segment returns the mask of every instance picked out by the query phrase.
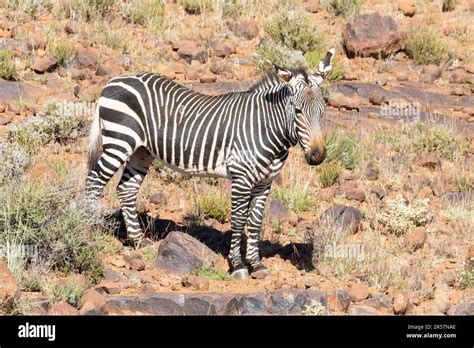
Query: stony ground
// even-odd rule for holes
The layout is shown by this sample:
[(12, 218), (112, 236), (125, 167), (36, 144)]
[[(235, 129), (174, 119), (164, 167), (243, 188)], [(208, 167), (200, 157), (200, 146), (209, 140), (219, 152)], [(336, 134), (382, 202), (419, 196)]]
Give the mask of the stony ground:
[[(123, 246), (113, 235), (123, 233), (115, 189), (118, 176), (108, 185), (102, 203), (115, 227), (106, 229), (98, 254), (104, 271), (91, 282), (88, 272), (49, 269), (40, 286), (27, 286), (8, 258), (0, 265), (1, 291), (5, 312), (43, 314), (309, 314), (473, 314), (473, 274), (474, 240), (473, 190), (474, 129), (472, 5), (459, 1), (453, 11), (442, 12), (440, 2), (382, 2), (365, 1), (359, 11), (362, 17), (340, 17), (320, 1), (296, 2), (294, 7), (318, 25), (338, 51), (337, 60), (343, 72), (341, 79), (332, 82), (326, 93), (328, 105), (324, 121), (327, 143), (334, 144), (334, 159), (317, 169), (306, 166), (301, 150), (295, 147), (268, 200), (260, 253), (271, 275), (264, 279), (234, 280), (228, 277), (225, 257), (231, 237), (228, 213), (229, 185), (228, 181), (191, 178), (167, 171), (157, 163), (148, 173), (137, 203), (147, 233), (156, 240), (154, 247), (138, 250)], [(83, 9), (71, 14), (58, 4), (36, 9), (10, 1), (0, 1), (0, 49), (12, 52), (15, 69), (15, 78), (0, 78), (0, 133), (11, 142), (10, 130), (39, 116), (48, 102), (54, 98), (90, 116), (93, 104), (107, 80), (122, 73), (146, 70), (159, 72), (202, 93), (217, 94), (247, 89), (260, 75), (255, 52), (270, 39), (265, 27), (267, 7), (257, 2), (224, 16), (224, 8), (199, 3), (203, 14), (193, 14), (186, 2), (167, 3), (158, 23), (147, 17), (133, 16), (116, 4), (105, 9), (102, 18), (77, 19)], [(64, 181), (79, 182), (73, 190), (80, 197), (87, 159), (85, 132), (89, 123), (87, 118), (84, 125), (56, 141), (43, 142), (35, 152), (22, 178), (34, 178), (49, 188), (62, 187)], [(454, 58), (434, 64), (419, 64), (405, 49), (405, 32), (422, 23), (435, 31), (448, 45)], [(379, 28), (380, 36), (365, 47), (359, 40), (365, 33), (357, 25)], [(363, 17), (376, 12), (388, 17)], [(26, 144), (35, 141), (27, 135)], [(7, 232), (5, 220), (0, 225)]]

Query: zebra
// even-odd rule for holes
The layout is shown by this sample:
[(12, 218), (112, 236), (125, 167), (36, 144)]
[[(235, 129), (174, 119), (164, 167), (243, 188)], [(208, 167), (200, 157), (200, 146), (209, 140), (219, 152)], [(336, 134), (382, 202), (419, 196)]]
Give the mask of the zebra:
[[(226, 178), (231, 180), (231, 240), (228, 258), (231, 276), (238, 279), (252, 277), (256, 278), (268, 275), (268, 270), (261, 262), (258, 247), (265, 203), (274, 178), (279, 174), (289, 154), (289, 148), (299, 143), (304, 152), (308, 165), (320, 165), (326, 156), (321, 126), (325, 102), (319, 87), (331, 69), (335, 49), (330, 49), (314, 71), (308, 73), (304, 68), (286, 68), (273, 64), (275, 70), (245, 92), (234, 92), (216, 96), (201, 94), (160, 75), (144, 72), (120, 76), (110, 80), (101, 92), (89, 139), (89, 171), (86, 181), (86, 197), (93, 201), (100, 197), (104, 187), (114, 174), (124, 165), (123, 174), (116, 189), (126, 225), (128, 242), (138, 247), (152, 243), (141, 230), (136, 209), (137, 193), (154, 158), (175, 171), (197, 176)], [(241, 241), (245, 226), (247, 236), (246, 263), (241, 259)]]

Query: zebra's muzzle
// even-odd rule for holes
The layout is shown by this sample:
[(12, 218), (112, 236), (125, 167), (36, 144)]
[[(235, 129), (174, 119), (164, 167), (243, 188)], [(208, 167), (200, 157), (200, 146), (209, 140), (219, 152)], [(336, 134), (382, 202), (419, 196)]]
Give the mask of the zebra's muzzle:
[(312, 149), (308, 152), (305, 155), (306, 160), (309, 165), (318, 165), (322, 163), (325, 160), (326, 156), (326, 150), (324, 146), (320, 147), (317, 147)]

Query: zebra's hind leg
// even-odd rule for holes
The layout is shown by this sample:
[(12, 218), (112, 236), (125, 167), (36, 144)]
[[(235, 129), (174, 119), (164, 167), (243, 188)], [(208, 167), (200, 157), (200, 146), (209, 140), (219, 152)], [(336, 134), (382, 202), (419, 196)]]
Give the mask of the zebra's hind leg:
[(251, 276), (254, 278), (261, 279), (268, 276), (269, 272), (265, 266), (260, 261), (259, 249), (260, 233), (264, 214), (265, 202), (271, 187), (272, 182), (265, 182), (253, 188), (252, 192), (252, 196), (254, 200), (254, 204), (251, 209), (247, 223), (247, 235), (248, 237), (247, 242), (246, 259), (250, 266)]
[(117, 188), (117, 192), (126, 226), (127, 232), (127, 240), (133, 245), (140, 247), (151, 245), (152, 241), (144, 238), (144, 234), (140, 227), (138, 215), (136, 209), (137, 196), (141, 185), (153, 160), (153, 156), (143, 147), (141, 147), (136, 150), (127, 163)]
[(251, 197), (251, 188), (244, 178), (232, 179), (232, 192), (231, 203), (232, 207), (231, 218), (231, 225), (232, 233), (229, 257), (230, 266), (231, 266), (230, 272), (232, 277), (239, 279), (248, 278), (249, 274), (247, 269), (242, 260), (241, 251), (241, 242), (243, 230), (248, 218), (248, 214)]

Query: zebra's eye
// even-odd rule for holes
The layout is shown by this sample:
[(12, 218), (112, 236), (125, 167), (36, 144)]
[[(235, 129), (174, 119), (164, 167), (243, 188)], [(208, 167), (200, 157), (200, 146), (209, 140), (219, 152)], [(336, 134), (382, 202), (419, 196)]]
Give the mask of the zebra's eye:
[(300, 108), (296, 107), (295, 106), (295, 111), (297, 114), (301, 114), (302, 112), (302, 110)]

